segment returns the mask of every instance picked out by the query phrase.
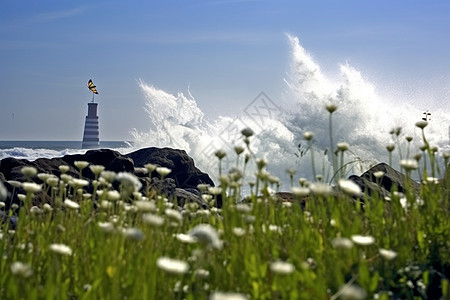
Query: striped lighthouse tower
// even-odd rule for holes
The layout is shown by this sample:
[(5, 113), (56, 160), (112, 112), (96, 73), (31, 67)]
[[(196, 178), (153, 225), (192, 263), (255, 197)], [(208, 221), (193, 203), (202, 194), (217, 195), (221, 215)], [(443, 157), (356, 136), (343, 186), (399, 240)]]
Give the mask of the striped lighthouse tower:
[(82, 148), (86, 149), (87, 148), (99, 148), (99, 119), (97, 115), (97, 109), (98, 103), (90, 102), (88, 105), (88, 114), (86, 117), (84, 131), (82, 144)]

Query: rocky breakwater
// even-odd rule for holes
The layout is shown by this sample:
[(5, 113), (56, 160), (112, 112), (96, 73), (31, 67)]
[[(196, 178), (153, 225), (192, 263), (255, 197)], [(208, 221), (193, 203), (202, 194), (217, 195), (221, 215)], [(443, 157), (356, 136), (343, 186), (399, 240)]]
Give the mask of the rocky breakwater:
[[(394, 191), (404, 194), (408, 188), (410, 192), (419, 195), (421, 186), (418, 182), (406, 177), (406, 175), (396, 170), (385, 163), (379, 163), (368, 170), (359, 176), (355, 175), (351, 175), (348, 179), (358, 185), (362, 193), (359, 197), (354, 196), (354, 200), (358, 199), (364, 203), (365, 200), (371, 200), (372, 198), (387, 199), (391, 197), (391, 192)], [(295, 202), (296, 197), (290, 192), (281, 192), (276, 195), (279, 201)], [(448, 172), (444, 179), (439, 180), (440, 184), (444, 187), (444, 181), (446, 181), (448, 186), (450, 183), (450, 172)], [(331, 191), (332, 195), (337, 196), (341, 193), (339, 186), (333, 186)], [(303, 209), (309, 197), (307, 194), (300, 199), (300, 203)]]
[[(193, 160), (185, 151), (168, 148), (156, 148), (152, 147), (138, 150), (128, 154), (122, 154), (116, 151), (108, 149), (90, 150), (84, 154), (68, 155), (57, 158), (40, 158), (34, 161), (9, 157), (0, 160), (0, 181), (7, 190), (4, 197), (2, 206), (0, 210), (4, 214), (12, 208), (19, 207), (23, 204), (19, 199), (18, 194), (26, 194), (20, 183), (31, 181), (41, 185), (44, 177), (38, 174), (50, 174), (60, 178), (62, 173), (60, 166), (65, 166), (65, 173), (73, 178), (86, 180), (89, 184), (83, 188), (85, 193), (93, 193), (93, 182), (95, 175), (89, 167), (84, 168), (81, 173), (74, 162), (84, 161), (92, 165), (102, 165), (106, 171), (111, 171), (117, 174), (124, 172), (134, 175), (140, 182), (142, 186), (140, 190), (143, 194), (153, 192), (164, 195), (173, 201), (177, 201), (179, 207), (183, 207), (186, 202), (196, 202), (200, 207), (207, 208), (208, 204), (202, 200), (201, 194), (197, 187), (200, 183), (215, 186), (209, 175), (199, 170), (195, 165)], [(33, 205), (39, 206), (51, 202), (50, 191), (42, 191), (35, 194)], [(168, 168), (171, 172), (162, 178), (158, 172), (154, 171), (149, 175), (144, 167), (147, 164)], [(21, 171), (25, 167), (33, 167), (38, 172), (29, 178)], [(119, 181), (113, 181), (113, 187), (118, 189)]]

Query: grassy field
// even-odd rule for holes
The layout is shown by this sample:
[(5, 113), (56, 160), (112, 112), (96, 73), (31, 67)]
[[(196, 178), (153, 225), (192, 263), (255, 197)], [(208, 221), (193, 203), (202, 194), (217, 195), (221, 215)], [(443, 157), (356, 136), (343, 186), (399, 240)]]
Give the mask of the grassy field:
[[(248, 163), (257, 163), (256, 182), (251, 183), (252, 194), (243, 201), (239, 198), (240, 190), (246, 182), (240, 171), (235, 170), (220, 177), (220, 185), (215, 188), (200, 186), (204, 200), (212, 204), (220, 194), (224, 203), (222, 208), (201, 209), (195, 204), (187, 204), (182, 210), (177, 208), (176, 199), (168, 199), (154, 191), (139, 193), (139, 183), (133, 175), (106, 173), (101, 166), (88, 166), (81, 161), (76, 164), (81, 169), (89, 167), (99, 176), (94, 182), (95, 193), (85, 194), (82, 188), (88, 183), (81, 179), (43, 175), (44, 185), (30, 183), (20, 185), (28, 192), (20, 197), (25, 202), (19, 213), (17, 229), (2, 227), (0, 233), (0, 299), (440, 299), (450, 299), (450, 228), (449, 177), (443, 183), (424, 173), (419, 195), (408, 190), (403, 194), (392, 191), (389, 198), (381, 198), (374, 194), (370, 199), (349, 181), (339, 181), (334, 190), (322, 182), (293, 181), (292, 192), (297, 200), (283, 204), (270, 193), (271, 188), (276, 190), (277, 180), (265, 171), (265, 160), (248, 158)], [(33, 194), (42, 190), (47, 191), (52, 197), (51, 203), (32, 207)], [(412, 160), (404, 160), (402, 165), (406, 174), (419, 167)], [(147, 165), (150, 177), (158, 172), (164, 176), (170, 171)], [(434, 153), (425, 140), (428, 162), (432, 165)], [(116, 179), (122, 183), (116, 192), (111, 184)], [(244, 138), (248, 145), (252, 133), (247, 131)], [(300, 205), (300, 199), (306, 199), (304, 210)], [(33, 174), (34, 170), (25, 168), (24, 173)], [(218, 153), (219, 158), (226, 154)]]

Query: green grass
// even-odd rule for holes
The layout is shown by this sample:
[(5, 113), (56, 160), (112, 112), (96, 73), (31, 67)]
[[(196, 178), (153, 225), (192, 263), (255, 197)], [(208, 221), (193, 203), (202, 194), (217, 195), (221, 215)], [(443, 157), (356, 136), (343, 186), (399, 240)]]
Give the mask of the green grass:
[[(264, 172), (265, 166), (259, 160), (257, 182), (258, 192), (253, 192), (243, 204), (236, 205), (244, 179), (235, 174), (221, 178), (223, 209), (198, 210), (193, 205), (186, 207), (181, 216), (170, 210), (177, 201), (151, 191), (147, 195), (131, 194), (122, 183), (120, 200), (107, 201), (107, 191), (112, 190), (111, 184), (100, 178), (95, 184), (104, 193), (96, 196), (101, 206), (94, 210), (93, 195), (84, 195), (63, 182), (54, 187), (51, 212), (48, 206), (38, 213), (31, 213), (31, 193), (26, 199), (20, 214), (17, 229), (13, 232), (3, 225), (0, 241), (0, 299), (219, 299), (219, 293), (235, 293), (235, 298), (266, 299), (378, 299), (449, 299), (450, 249), (450, 229), (449, 178), (443, 183), (427, 182), (421, 186), (420, 196), (407, 191), (403, 196), (393, 191), (389, 200), (373, 197), (369, 200), (363, 196), (364, 205), (342, 192), (322, 195), (311, 194), (306, 201), (304, 211), (300, 205), (300, 199), (291, 204), (283, 204), (268, 192), (268, 188), (276, 183)], [(197, 240), (177, 238), (177, 234), (187, 234), (199, 224), (210, 224), (220, 237), (222, 247), (212, 247), (204, 237), (198, 236)], [(162, 256), (188, 263), (188, 272), (176, 268), (171, 272), (156, 263)], [(51, 244), (62, 244), (71, 248), (71, 252), (58, 253), (50, 249)], [(161, 226), (148, 223), (148, 214), (160, 216), (164, 222)], [(79, 204), (79, 208), (71, 208), (62, 201), (68, 197)], [(375, 241), (363, 245), (357, 236), (372, 237)], [(381, 249), (391, 250), (395, 257), (389, 260)], [(13, 262), (20, 262), (24, 264), (21, 270)], [(154, 203), (146, 206), (136, 200)], [(287, 268), (278, 268), (280, 260)]]

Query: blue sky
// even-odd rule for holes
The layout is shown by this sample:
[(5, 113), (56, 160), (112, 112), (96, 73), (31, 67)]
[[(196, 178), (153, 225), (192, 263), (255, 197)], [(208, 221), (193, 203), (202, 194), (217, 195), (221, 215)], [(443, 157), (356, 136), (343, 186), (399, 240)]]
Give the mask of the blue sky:
[(91, 95), (87, 87), (87, 81), (92, 78), (100, 93), (96, 98), (99, 103), (101, 140), (129, 140), (132, 127), (145, 131), (151, 124), (143, 109), (145, 98), (138, 85), (139, 79), (171, 93), (191, 91), (200, 107), (208, 117), (236, 114), (262, 90), (276, 100), (286, 87), (283, 80), (289, 69), (289, 47), (285, 32), (298, 36), (303, 47), (307, 49), (326, 73), (338, 73), (338, 64), (348, 63), (357, 69), (383, 93), (435, 109), (450, 110), (450, 1), (416, 1), (412, 0), (380, 1), (245, 0), (145, 1), (18, 1), (3, 1), (0, 5), (0, 140), (80, 140)]

